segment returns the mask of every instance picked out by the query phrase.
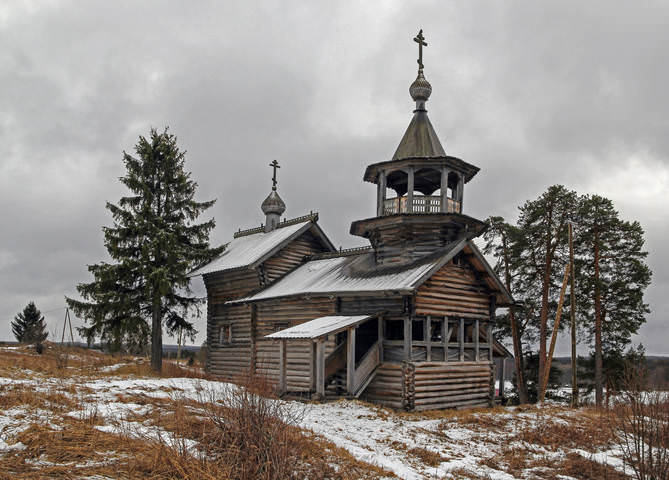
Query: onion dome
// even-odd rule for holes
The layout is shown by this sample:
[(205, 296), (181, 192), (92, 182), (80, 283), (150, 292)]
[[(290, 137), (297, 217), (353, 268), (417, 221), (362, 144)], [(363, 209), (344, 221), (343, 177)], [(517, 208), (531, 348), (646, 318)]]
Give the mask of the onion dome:
[(265, 215), (272, 214), (282, 215), (286, 211), (286, 206), (283, 200), (281, 199), (276, 190), (273, 189), (266, 199), (262, 203), (261, 207), (263, 212)]
[(411, 85), (409, 89), (410, 94), (413, 100), (417, 102), (424, 102), (428, 100), (431, 94), (432, 90), (431, 84), (425, 79), (422, 68), (420, 68), (416, 79)]

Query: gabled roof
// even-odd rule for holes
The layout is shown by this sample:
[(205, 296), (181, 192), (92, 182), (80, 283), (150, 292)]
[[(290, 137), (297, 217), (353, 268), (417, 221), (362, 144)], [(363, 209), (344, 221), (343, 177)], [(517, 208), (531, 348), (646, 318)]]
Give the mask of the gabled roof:
[(411, 294), (438, 270), (460, 252), (464, 250), (468, 257), (474, 257), (476, 261), (474, 267), (482, 273), (486, 282), (492, 290), (497, 292), (500, 307), (513, 303), (513, 299), (478, 249), (470, 240), (463, 238), (453, 242), (444, 248), (412, 264), (395, 267), (381, 267), (376, 265), (373, 252), (308, 261), (272, 284), (246, 297), (226, 302), (230, 304), (252, 302), (301, 295), (317, 296), (338, 295), (362, 295), (389, 292), (400, 294)]
[(335, 248), (325, 234), (316, 223), (314, 214), (306, 217), (304, 221), (297, 222), (289, 221), (281, 224), (273, 230), (267, 233), (259, 229), (256, 233), (238, 236), (228, 243), (224, 251), (219, 257), (208, 264), (197, 269), (190, 274), (191, 277), (229, 270), (238, 269), (247, 267), (252, 268), (266, 260), (293, 240), (309, 230), (319, 237), (330, 250), (334, 252)]
[(376, 265), (373, 253), (314, 260), (307, 262), (269, 286), (247, 297), (227, 302), (228, 304), (249, 302), (296, 295), (323, 295), (346, 294), (360, 295), (388, 291), (410, 294), (437, 270), (456, 255), (466, 245), (467, 239), (460, 239), (436, 253), (409, 265), (399, 267), (381, 267)]
[(276, 339), (314, 339), (336, 333), (357, 325), (369, 319), (374, 317), (374, 315), (360, 315), (356, 316), (327, 316), (318, 318), (265, 336), (265, 338)]
[(432, 125), (425, 110), (416, 110), (408, 127), (395, 153), (392, 158), (393, 161), (411, 158), (426, 158), (445, 157), (446, 154)]

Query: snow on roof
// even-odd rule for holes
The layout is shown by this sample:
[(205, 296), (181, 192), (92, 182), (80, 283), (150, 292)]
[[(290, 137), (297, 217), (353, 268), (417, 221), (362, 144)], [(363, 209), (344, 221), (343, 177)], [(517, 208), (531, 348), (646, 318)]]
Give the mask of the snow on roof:
[(444, 261), (444, 256), (439, 257), (407, 267), (381, 268), (375, 265), (373, 252), (361, 255), (347, 256), (309, 261), (285, 276), (280, 280), (259, 292), (248, 297), (227, 302), (231, 304), (301, 294), (321, 294), (373, 292), (392, 290), (409, 292), (414, 290), (425, 275)]
[(234, 238), (226, 247), (223, 253), (216, 259), (210, 263), (192, 272), (189, 276), (196, 276), (226, 270), (244, 267), (252, 264), (260, 260), (265, 256), (302, 229), (306, 229), (307, 225), (311, 223), (309, 219), (306, 221), (277, 228), (267, 233), (263, 232)]
[(313, 339), (341, 331), (349, 327), (351, 327), (373, 317), (369, 315), (363, 315), (359, 316), (331, 316), (321, 317), (265, 336), (265, 338), (276, 339)]

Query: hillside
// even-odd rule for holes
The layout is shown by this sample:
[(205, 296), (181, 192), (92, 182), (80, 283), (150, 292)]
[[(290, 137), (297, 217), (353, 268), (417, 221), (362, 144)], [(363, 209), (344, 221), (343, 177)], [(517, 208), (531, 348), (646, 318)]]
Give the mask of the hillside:
[[(248, 448), (230, 449), (235, 442), (250, 442), (256, 432), (238, 409), (264, 416), (264, 424), (273, 426), (268, 458), (290, 478), (356, 478), (548, 479), (626, 478), (605, 416), (588, 409), (571, 410), (558, 405), (463, 411), (439, 411), (421, 415), (394, 411), (356, 401), (317, 404), (261, 399), (229, 384), (204, 379), (197, 367), (184, 368), (168, 363), (164, 377), (152, 376), (142, 358), (114, 357), (82, 349), (66, 352), (51, 345), (42, 357), (26, 347), (0, 347), (0, 478), (207, 478), (244, 477), (248, 472)], [(274, 422), (278, 416), (295, 427)], [(238, 432), (233, 426), (246, 428)]]

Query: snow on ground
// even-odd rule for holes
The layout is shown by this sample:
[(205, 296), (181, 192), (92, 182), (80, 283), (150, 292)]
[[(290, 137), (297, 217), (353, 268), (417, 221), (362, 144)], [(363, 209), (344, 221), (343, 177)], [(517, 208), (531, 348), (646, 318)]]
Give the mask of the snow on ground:
[[(537, 409), (524, 412), (511, 407), (504, 411), (473, 413), (468, 415), (488, 415), (500, 426), (461, 422), (457, 414), (437, 416), (407, 414), (388, 410), (360, 402), (344, 400), (323, 404), (284, 403), (301, 411), (300, 426), (321, 436), (351, 453), (356, 459), (376, 465), (392, 472), (400, 479), (462, 478), (458, 472), (467, 471), (494, 480), (510, 480), (517, 477), (496, 468), (490, 460), (503, 455), (503, 448), (513, 448), (520, 431), (535, 427), (546, 420)], [(77, 408), (65, 414), (82, 420), (94, 414), (103, 421), (97, 428), (102, 431), (141, 436), (160, 435), (172, 442), (179, 441), (158, 426), (145, 424), (132, 420), (151, 411), (154, 406), (150, 402), (137, 403), (142, 396), (151, 399), (189, 399), (201, 401), (226, 395), (236, 387), (228, 383), (188, 378), (154, 378), (110, 375), (125, 363), (104, 368), (106, 376), (94, 379), (83, 377), (55, 378), (37, 374), (19, 379), (0, 377), (0, 390), (15, 385), (28, 385), (37, 392), (60, 393), (76, 400)], [(53, 412), (15, 407), (0, 412), (0, 453), (23, 447), (12, 439), (32, 422), (49, 422), (57, 429), (57, 422), (52, 422)], [(619, 470), (624, 469), (618, 452), (575, 449), (556, 450), (533, 444), (532, 455), (551, 461), (559, 461), (568, 453), (575, 453), (592, 460), (610, 465)], [(423, 459), (426, 452), (438, 460), (430, 462)], [(542, 478), (524, 475), (520, 478)], [(192, 442), (186, 445), (190, 449), (195, 446)]]

